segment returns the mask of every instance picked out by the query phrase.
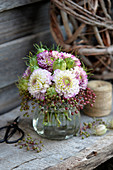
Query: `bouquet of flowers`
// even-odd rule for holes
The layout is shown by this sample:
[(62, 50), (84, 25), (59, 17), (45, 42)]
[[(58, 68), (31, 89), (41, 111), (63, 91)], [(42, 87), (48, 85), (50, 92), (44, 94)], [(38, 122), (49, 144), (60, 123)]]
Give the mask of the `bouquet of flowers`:
[[(95, 95), (91, 89), (87, 87), (88, 81), (88, 77), (86, 69), (82, 65), (79, 59), (75, 56), (71, 54), (65, 52), (61, 52), (57, 47), (57, 50), (49, 50), (41, 46), (35, 45), (36, 49), (37, 50), (35, 54), (29, 53), (27, 65), (28, 66), (25, 72), (21, 78), (19, 80), (18, 86), (20, 93), (22, 97), (21, 110), (27, 110), (29, 109), (29, 101), (33, 100), (32, 101), (32, 108), (34, 109), (36, 105), (38, 106), (39, 110), (43, 111), (44, 117), (43, 124), (46, 124), (52, 120), (50, 117), (50, 112), (51, 110), (53, 116), (54, 116), (58, 123), (59, 124), (61, 123), (58, 117), (58, 113), (63, 106), (63, 113), (65, 116), (67, 120), (71, 121), (71, 118), (69, 116), (68, 111), (71, 110), (71, 115), (79, 114), (77, 113), (79, 112), (81, 108), (82, 110), (84, 105), (89, 104), (92, 106), (95, 101)], [(25, 115), (28, 115), (27, 111), (26, 111)]]

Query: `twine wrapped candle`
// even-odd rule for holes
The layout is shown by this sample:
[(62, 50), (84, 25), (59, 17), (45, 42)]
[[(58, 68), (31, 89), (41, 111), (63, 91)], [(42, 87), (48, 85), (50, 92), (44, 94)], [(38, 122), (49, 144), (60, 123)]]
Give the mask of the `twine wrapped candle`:
[(98, 117), (107, 116), (109, 113), (110, 115), (110, 113), (112, 109), (112, 84), (106, 81), (94, 80), (90, 81), (89, 80), (88, 87), (92, 89), (96, 95), (96, 99), (93, 107), (91, 107), (88, 105), (84, 107), (84, 113), (89, 116), (94, 117)]

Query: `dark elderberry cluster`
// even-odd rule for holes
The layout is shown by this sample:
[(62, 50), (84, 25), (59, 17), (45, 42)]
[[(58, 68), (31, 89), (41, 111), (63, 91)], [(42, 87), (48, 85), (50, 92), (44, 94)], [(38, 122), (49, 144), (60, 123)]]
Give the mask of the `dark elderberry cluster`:
[(94, 92), (93, 93), (93, 89), (92, 91), (91, 89), (87, 87), (86, 90), (81, 90), (77, 96), (76, 97), (76, 107), (78, 110), (82, 110), (84, 108), (82, 107), (88, 104), (92, 107), (93, 107), (93, 105), (95, 102), (96, 96)]
[(68, 107), (76, 108), (74, 112), (70, 113), (73, 115), (78, 113), (78, 111), (82, 110), (84, 106), (88, 104), (92, 107), (95, 102), (96, 96), (94, 92), (90, 88), (86, 88), (86, 90), (80, 90), (79, 94), (74, 97), (70, 98), (67, 99), (62, 96), (54, 96), (50, 99), (51, 98), (45, 97), (44, 101), (43, 99), (33, 99), (33, 97), (28, 94), (30, 93), (26, 92), (27, 93), (23, 95), (21, 106), (21, 111), (24, 110), (26, 111), (24, 115), (28, 117), (29, 115), (27, 111), (28, 109), (29, 111), (29, 108), (28, 101), (32, 100), (31, 106), (32, 104), (32, 108), (31, 112), (33, 112), (36, 106), (37, 103), (42, 110), (45, 109), (45, 115), (49, 107), (53, 108), (55, 112), (58, 108), (57, 107), (58, 102), (59, 103), (62, 105), (63, 103), (67, 104), (65, 108), (65, 110), (66, 110), (70, 109)]

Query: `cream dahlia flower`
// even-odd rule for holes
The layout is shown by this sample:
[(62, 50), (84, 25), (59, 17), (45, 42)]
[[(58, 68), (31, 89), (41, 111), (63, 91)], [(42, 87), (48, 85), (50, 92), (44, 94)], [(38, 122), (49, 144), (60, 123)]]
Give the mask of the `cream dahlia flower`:
[(65, 98), (68, 98), (73, 97), (79, 93), (79, 81), (74, 77), (76, 76), (72, 73), (73, 72), (69, 70), (65, 70), (63, 71), (58, 69), (54, 71), (53, 80), (55, 83), (55, 88), (56, 92), (60, 95), (64, 95)]
[(33, 97), (39, 98), (40, 95), (45, 93), (47, 89), (51, 84), (52, 77), (50, 72), (44, 69), (39, 68), (39, 69), (34, 70), (30, 77), (28, 85), (28, 90), (31, 95), (33, 95)]

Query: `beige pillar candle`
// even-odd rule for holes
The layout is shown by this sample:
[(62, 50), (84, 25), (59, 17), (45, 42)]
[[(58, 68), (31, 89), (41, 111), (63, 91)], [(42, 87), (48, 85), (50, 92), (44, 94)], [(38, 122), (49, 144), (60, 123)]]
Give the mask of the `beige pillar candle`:
[(96, 99), (93, 107), (90, 107), (90, 105), (86, 105), (84, 108), (84, 110), (83, 110), (86, 115), (93, 117), (97, 117), (108, 116), (106, 115), (110, 114), (110, 113), (112, 109), (112, 84), (106, 81), (94, 80), (90, 81), (89, 80), (88, 87), (92, 89), (96, 95)]

